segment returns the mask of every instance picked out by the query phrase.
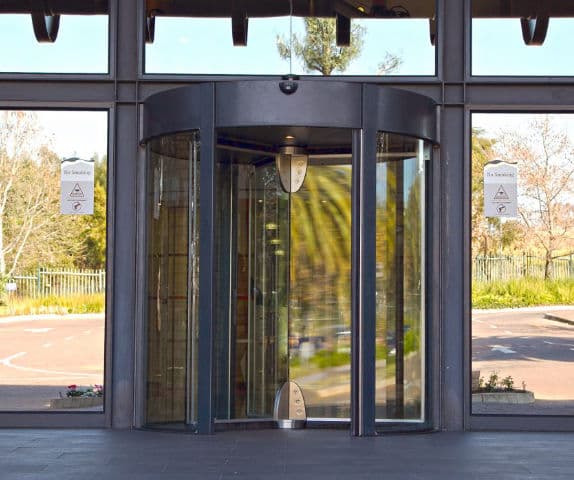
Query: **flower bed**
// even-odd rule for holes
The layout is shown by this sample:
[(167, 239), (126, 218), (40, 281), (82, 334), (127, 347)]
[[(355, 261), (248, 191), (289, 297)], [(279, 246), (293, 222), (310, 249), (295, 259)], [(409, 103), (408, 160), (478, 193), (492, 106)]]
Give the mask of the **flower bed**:
[(514, 379), (510, 376), (500, 379), (496, 372), (492, 372), (487, 380), (480, 376), (480, 371), (472, 371), (472, 403), (494, 403), (521, 404), (534, 403), (535, 400), (533, 392), (525, 390), (526, 384), (522, 382), (523, 389), (514, 389)]
[(73, 384), (68, 386), (64, 397), (60, 392), (60, 398), (50, 400), (50, 408), (59, 409), (84, 408), (91, 408), (103, 406), (104, 392), (102, 385), (95, 385), (83, 388), (77, 386), (77, 385)]

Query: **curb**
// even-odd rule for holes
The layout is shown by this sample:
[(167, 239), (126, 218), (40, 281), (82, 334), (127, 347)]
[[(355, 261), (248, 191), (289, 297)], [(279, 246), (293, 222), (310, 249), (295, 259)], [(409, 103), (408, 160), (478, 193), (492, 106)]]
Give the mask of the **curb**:
[(491, 314), (496, 313), (519, 312), (547, 312), (548, 310), (559, 311), (574, 311), (574, 305), (543, 305), (541, 306), (523, 307), (509, 308), (511, 307), (496, 309), (472, 309), (471, 312), (473, 314)]
[(570, 325), (574, 326), (574, 320), (565, 319), (565, 318), (558, 316), (554, 314), (546, 313), (544, 316), (545, 319), (556, 321)]

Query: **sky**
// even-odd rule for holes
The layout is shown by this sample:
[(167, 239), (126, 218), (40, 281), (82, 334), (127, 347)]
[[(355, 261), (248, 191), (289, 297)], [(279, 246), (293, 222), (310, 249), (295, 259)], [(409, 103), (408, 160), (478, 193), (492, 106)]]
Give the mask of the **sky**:
[(46, 136), (46, 140), (61, 158), (77, 157), (90, 160), (95, 154), (101, 157), (107, 154), (107, 141), (108, 137), (107, 124), (108, 115), (106, 111), (36, 111), (39, 121)]
[[(279, 57), (276, 46), (277, 36), (289, 37), (289, 17), (249, 20), (248, 47), (232, 47), (230, 19), (157, 18), (155, 43), (146, 46), (146, 73), (245, 74), (286, 74), (290, 64)], [(0, 43), (11, 48), (4, 48), (0, 57), (0, 72), (106, 73), (108, 69), (108, 20), (106, 16), (66, 16), (62, 17), (58, 39), (54, 44), (41, 44), (35, 41), (30, 17), (26, 15), (0, 15)], [(472, 67), (474, 75), (574, 75), (574, 63), (571, 59), (571, 47), (574, 43), (574, 19), (551, 18), (549, 32), (542, 47), (526, 47), (523, 43), (518, 19), (476, 19), (472, 25)], [(352, 62), (345, 75), (374, 75), (387, 52), (397, 55), (403, 60), (397, 75), (434, 75), (435, 51), (429, 40), (428, 21), (419, 19), (392, 19), (388, 20), (365, 20), (361, 23), (366, 29), (365, 44), (360, 57)], [(52, 138), (57, 152), (62, 156), (104, 154), (106, 150), (106, 115), (100, 112), (42, 112), (40, 119), (48, 135)], [(519, 121), (505, 115), (497, 115), (495, 120), (484, 121), (484, 126), (491, 129), (497, 124)], [(303, 31), (303, 19), (293, 18), (293, 33), (301, 35)], [(303, 66), (295, 59), (292, 67), (295, 73), (304, 74)], [(482, 118), (475, 116), (475, 123)]]
[[(515, 131), (522, 132), (527, 131), (529, 125), (534, 119), (544, 117), (545, 113), (473, 113), (471, 122), (473, 127), (481, 129), (486, 136), (494, 138), (498, 136), (505, 131)], [(563, 131), (574, 141), (574, 114), (562, 113), (556, 113), (549, 116), (556, 120)]]

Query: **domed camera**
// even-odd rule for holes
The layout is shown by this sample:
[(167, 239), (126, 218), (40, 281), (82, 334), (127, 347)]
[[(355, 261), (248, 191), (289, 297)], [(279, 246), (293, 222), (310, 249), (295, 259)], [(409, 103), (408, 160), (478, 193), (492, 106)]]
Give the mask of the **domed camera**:
[(279, 83), (279, 87), (282, 93), (288, 95), (292, 94), (296, 92), (298, 87), (298, 81), (299, 77), (294, 75), (285, 75)]

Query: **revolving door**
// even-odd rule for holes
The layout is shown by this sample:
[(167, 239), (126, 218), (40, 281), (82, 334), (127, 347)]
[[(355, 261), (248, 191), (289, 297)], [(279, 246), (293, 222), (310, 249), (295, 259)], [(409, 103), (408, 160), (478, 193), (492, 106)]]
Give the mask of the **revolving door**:
[(426, 207), (432, 142), (435, 138), (434, 102), (417, 94), (377, 86), (334, 82), (300, 82), (295, 94), (283, 94), (275, 81), (205, 83), (156, 94), (145, 103), (144, 134), (147, 150), (147, 279), (145, 424), (187, 428), (204, 433), (238, 424), (271, 426), (278, 393), (285, 382), (296, 382), (303, 394), (308, 425), (348, 425), (354, 435), (369, 435), (388, 425), (428, 426), (426, 347)]

